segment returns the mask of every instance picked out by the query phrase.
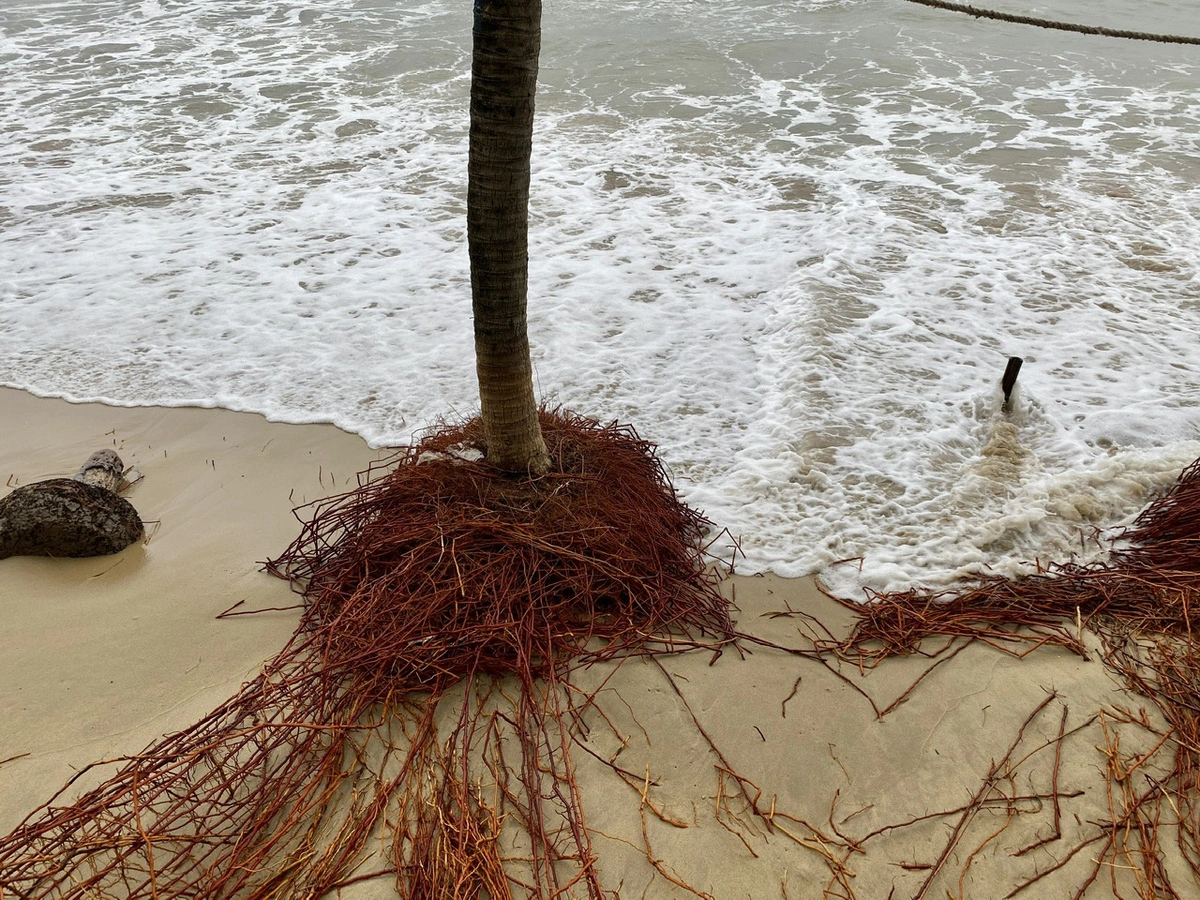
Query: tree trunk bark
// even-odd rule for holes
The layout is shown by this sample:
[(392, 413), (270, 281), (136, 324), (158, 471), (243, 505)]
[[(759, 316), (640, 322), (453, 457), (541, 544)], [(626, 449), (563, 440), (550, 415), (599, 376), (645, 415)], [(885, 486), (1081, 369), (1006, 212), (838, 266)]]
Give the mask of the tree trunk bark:
[(468, 187), (468, 230), (477, 371), (488, 462), (508, 471), (541, 475), (549, 468), (549, 458), (539, 425), (527, 331), (528, 238), (528, 207), (534, 104), (540, 45), (541, 0), (475, 0), (474, 15)]

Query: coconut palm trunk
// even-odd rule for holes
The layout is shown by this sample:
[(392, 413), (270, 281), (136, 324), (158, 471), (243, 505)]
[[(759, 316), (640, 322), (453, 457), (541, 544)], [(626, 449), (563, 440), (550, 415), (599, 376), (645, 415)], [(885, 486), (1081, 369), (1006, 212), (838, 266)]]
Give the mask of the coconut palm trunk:
[(487, 455), (491, 463), (511, 472), (545, 473), (550, 462), (539, 425), (527, 331), (528, 238), (528, 208), (534, 105), (540, 46), (541, 0), (475, 0), (470, 118), (468, 201), (468, 229), (477, 370)]

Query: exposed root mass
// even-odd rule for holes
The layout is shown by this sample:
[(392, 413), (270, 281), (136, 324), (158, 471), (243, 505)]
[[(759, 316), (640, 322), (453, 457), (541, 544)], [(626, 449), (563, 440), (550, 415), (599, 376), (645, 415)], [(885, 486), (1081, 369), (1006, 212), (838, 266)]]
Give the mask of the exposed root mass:
[[(316, 897), (361, 878), (392, 877), (404, 898), (558, 896), (563, 889), (599, 899), (601, 890), (568, 753), (571, 721), (590, 703), (566, 683), (571, 666), (679, 646), (703, 635), (720, 643), (733, 635), (729, 612), (702, 550), (708, 523), (678, 500), (651, 445), (629, 430), (561, 413), (543, 413), (542, 424), (555, 466), (541, 479), (512, 479), (457, 451), (480, 443), (479, 421), (438, 429), (384, 468), (364, 472), (358, 490), (312, 505), (300, 538), (268, 567), (304, 590), (305, 612), (291, 643), (240, 693), (197, 724), (122, 762), (119, 773), (77, 799), (50, 802), (0, 842), (0, 893), (18, 897)], [(387, 845), (384, 869), (360, 869), (381, 841)]]

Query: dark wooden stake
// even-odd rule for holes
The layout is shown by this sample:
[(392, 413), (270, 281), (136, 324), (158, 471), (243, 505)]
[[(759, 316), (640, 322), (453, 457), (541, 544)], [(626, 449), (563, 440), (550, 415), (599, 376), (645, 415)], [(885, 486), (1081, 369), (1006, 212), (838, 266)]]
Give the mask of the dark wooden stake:
[(1009, 357), (1001, 382), (1001, 386), (1004, 394), (1003, 411), (1007, 412), (1011, 411), (1011, 406), (1012, 392), (1015, 387), (1019, 372), (1023, 363), (1023, 358), (1017, 357)]

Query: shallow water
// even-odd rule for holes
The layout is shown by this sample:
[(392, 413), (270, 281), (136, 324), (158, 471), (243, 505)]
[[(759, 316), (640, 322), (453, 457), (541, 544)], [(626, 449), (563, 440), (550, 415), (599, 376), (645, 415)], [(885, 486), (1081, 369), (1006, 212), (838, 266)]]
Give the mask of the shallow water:
[[(546, 398), (602, 419), (627, 420), (659, 445), (683, 494), (739, 538), (747, 569), (821, 573), (840, 592), (936, 583), (985, 569), (1007, 572), (1089, 549), (1088, 536), (1122, 522), (1200, 453), (1198, 310), (1200, 306), (1200, 49), (1111, 40), (992, 24), (889, 0), (562, 2), (546, 3), (531, 217), (531, 330), (539, 388)], [(285, 421), (331, 421), (381, 444), (403, 441), (441, 416), (475, 409), (464, 215), (470, 4), (441, 0), (405, 5), (349, 0), (336, 3), (0, 2), (0, 382), (39, 393), (125, 404), (192, 404), (256, 410)], [(1034, 13), (1118, 27), (1200, 34), (1200, 8), (1181, 2), (1054, 0)], [(1001, 416), (998, 380), (1009, 354), (1025, 358), (1015, 415)]]

